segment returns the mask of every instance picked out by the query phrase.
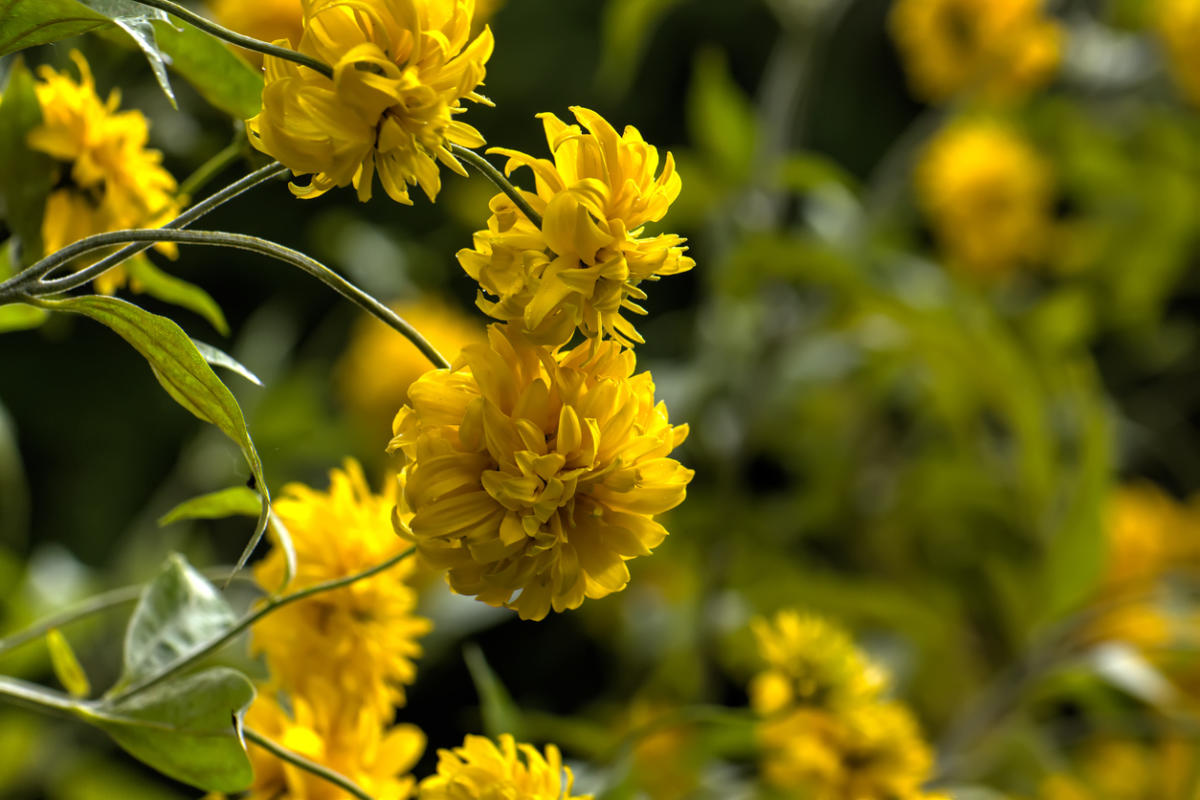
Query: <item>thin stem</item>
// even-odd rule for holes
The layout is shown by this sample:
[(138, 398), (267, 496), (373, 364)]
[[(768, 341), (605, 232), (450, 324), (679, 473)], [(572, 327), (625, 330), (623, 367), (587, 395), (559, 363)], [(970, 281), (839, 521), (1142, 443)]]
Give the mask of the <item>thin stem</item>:
[(205, 162), (179, 185), (178, 193), (182, 196), (189, 197), (199, 191), (222, 171), (240, 157), (246, 148), (246, 141), (243, 135), (239, 135), (223, 149)]
[(332, 79), (333, 71), (329, 65), (291, 49), (278, 46), (229, 30), (169, 0), (134, 0), (139, 4), (163, 10), (180, 18), (200, 29), (212, 35), (243, 48), (284, 59), (306, 66)]
[(482, 155), (466, 147), (451, 143), (449, 146), (452, 153), (467, 162), (484, 176), (512, 200), (517, 207), (536, 227), (541, 228), (542, 224), (542, 217), (532, 207), (516, 187)]
[(349, 779), (337, 772), (283, 747), (254, 730), (249, 728), (242, 728), (245, 738), (282, 760), (313, 774), (361, 800), (375, 800), (371, 796)]
[(245, 616), (224, 633), (166, 667), (159, 673), (123, 689), (110, 700), (114, 703), (125, 700), (159, 683), (219, 649), (263, 618), (282, 607), (318, 594), (339, 589), (387, 570), (414, 554), (415, 546), (404, 551), (369, 569), (341, 578), (326, 581), (268, 601), (264, 606)]
[[(160, 228), (128, 230), (99, 234), (77, 241), (56, 252), (53, 256), (68, 260), (86, 252), (124, 242), (168, 242), (237, 248), (268, 256), (296, 267), (319, 280), (405, 336), (436, 368), (450, 368), (450, 363), (414, 327), (385, 305), (328, 267), (300, 252), (259, 237), (225, 232), (180, 230)], [(29, 287), (28, 298), (45, 293), (65, 291), (87, 283), (94, 276), (86, 269), (63, 278)]]

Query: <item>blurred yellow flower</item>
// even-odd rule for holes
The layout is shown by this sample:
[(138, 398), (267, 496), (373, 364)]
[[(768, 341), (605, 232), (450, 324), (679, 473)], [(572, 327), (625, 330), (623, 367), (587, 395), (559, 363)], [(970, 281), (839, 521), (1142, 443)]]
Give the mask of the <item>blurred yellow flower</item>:
[(464, 110), (461, 100), (490, 103), (474, 90), (482, 83), (494, 42), (488, 28), (472, 40), (470, 33), (475, 2), (467, 0), (304, 0), (303, 33), (296, 49), (333, 67), (332, 79), (288, 60), (266, 57), (262, 111), (247, 123), (252, 144), (287, 165), (295, 175), (312, 174), (308, 185), (290, 184), (295, 195), (311, 199), (336, 186), (354, 185), (361, 201), (370, 199), (376, 171), (387, 194), (398, 203), (411, 204), (408, 185), (417, 184), (432, 201), (441, 187), (438, 161), (463, 176), (466, 172), (447, 147), (452, 143), (468, 147), (481, 147), (485, 141), (476, 129), (453, 118)]
[[(302, 0), (255, 0), (251, 2), (244, 0), (209, 0), (212, 17), (224, 27), (266, 42), (287, 41), (290, 47), (298, 44), (302, 30)], [(257, 66), (262, 66), (263, 54), (238, 47), (234, 51)]]
[(886, 675), (863, 656), (846, 633), (832, 624), (814, 615), (784, 609), (771, 622), (761, 617), (750, 621), (761, 656), (769, 668), (754, 677), (749, 688), (752, 707), (761, 714), (770, 714), (795, 706), (834, 709), (876, 700), (886, 684)]
[(1188, 99), (1193, 103), (1200, 104), (1200, 54), (1195, 46), (1200, 34), (1200, 0), (1155, 0), (1157, 4), (1155, 23), (1166, 49), (1171, 74)]
[(1117, 487), (1109, 500), (1106, 524), (1108, 551), (1105, 579), (1110, 588), (1128, 587), (1157, 580), (1189, 547), (1186, 539), (1195, 537), (1200, 531), (1180, 505), (1157, 487), (1147, 482)]
[(659, 153), (630, 125), (621, 135), (597, 113), (573, 106), (576, 119), (588, 132), (546, 113), (540, 115), (554, 161), (539, 159), (510, 149), (493, 150), (508, 156), (507, 173), (526, 165), (536, 177), (536, 193), (522, 192), (544, 222), (537, 229), (503, 193), (492, 199), (488, 230), (475, 233), (474, 248), (460, 251), (457, 258), (465, 271), (481, 285), (477, 305), (493, 318), (522, 325), (524, 332), (540, 344), (557, 345), (568, 342), (577, 326), (589, 337), (609, 336), (628, 346), (643, 339), (621, 312), (646, 313), (636, 302), (647, 297), (639, 284), (691, 269), (695, 261), (685, 256), (684, 238), (671, 234), (644, 236), (644, 225), (661, 220), (680, 192), (681, 182), (669, 152), (659, 173)]
[(1087, 741), (1075, 754), (1072, 774), (1059, 773), (1049, 776), (1042, 782), (1039, 800), (1194, 800), (1197, 745), (1194, 740), (1169, 733), (1163, 737), (1151, 741), (1103, 737)]
[[(407, 402), (407, 391), (412, 382), (433, 367), (428, 360), (404, 337), (372, 316), (363, 314), (358, 320), (347, 348), (336, 366), (336, 381), (343, 404), (372, 430), (387, 431), (398, 407)], [(440, 353), (456, 354), (467, 345), (485, 341), (484, 325), (438, 299), (424, 298), (419, 300), (391, 304), (392, 309), (421, 332)]]
[(968, 119), (949, 124), (929, 143), (915, 171), (917, 198), (951, 267), (983, 279), (1003, 277), (1022, 265), (1036, 262), (1044, 256), (1051, 232), (1051, 210), (1054, 188), (1050, 167), (1026, 140), (1006, 124), (991, 119)]
[[(102, 232), (139, 227), (156, 227), (177, 216), (180, 206), (175, 179), (161, 166), (162, 153), (148, 148), (148, 120), (137, 110), (118, 111), (121, 94), (114, 89), (103, 102), (97, 94), (88, 63), (77, 50), (69, 55), (79, 71), (79, 81), (46, 65), (40, 66), (35, 87), (43, 122), (28, 134), (28, 147), (51, 156), (59, 165), (54, 190), (48, 195), (42, 229), (45, 253), (53, 252), (79, 239)], [(125, 270), (119, 266), (95, 280), (96, 291), (110, 294), (125, 283)], [(156, 248), (170, 256), (176, 252), (175, 246), (165, 242)], [(100, 256), (92, 254), (80, 259), (80, 267), (98, 260)]]
[(438, 750), (437, 773), (421, 780), (417, 796), (419, 800), (499, 800), (506, 798), (525, 800), (592, 800), (590, 795), (572, 796), (573, 778), (571, 770), (563, 766), (559, 750), (552, 744), (546, 745), (544, 757), (536, 748), (526, 744), (517, 745), (511, 735), (503, 734), (499, 738), (499, 747), (486, 737), (467, 735), (462, 747)]
[[(418, 597), (407, 581), (414, 569), (411, 559), (377, 575), (284, 607), (255, 624), (251, 648), (264, 654), (274, 683), (300, 699), (331, 693), (354, 700), (344, 704), (352, 717), (364, 709), (374, 712), (373, 719), (391, 719), (393, 705), (405, 702), (404, 686), (415, 679), (414, 659), (422, 655), (418, 638), (431, 630), (430, 622), (413, 614)], [(357, 463), (348, 459), (343, 470), (332, 470), (330, 490), (321, 492), (299, 484), (286, 485), (272, 510), (291, 536), (296, 558), (296, 572), (288, 589), (294, 590), (365, 570), (403, 551), (408, 545), (394, 534), (390, 518), (400, 496), (396, 481), (389, 481), (383, 493), (373, 495)], [(254, 570), (255, 580), (267, 591), (277, 591), (283, 580), (286, 562), (283, 549), (276, 546)]]
[(916, 96), (931, 102), (942, 102), (961, 92), (978, 91), (991, 101), (1018, 98), (1042, 85), (1052, 77), (1061, 59), (1064, 35), (1061, 26), (1043, 15), (1042, 0), (897, 0), (890, 13), (889, 28), (904, 63), (912, 91)]
[(485, 603), (513, 608), (525, 619), (541, 619), (549, 612), (579, 607), (585, 597), (599, 598), (624, 588), (630, 576), (624, 561), (650, 552), (668, 533), (653, 517), (682, 503), (693, 472), (667, 456), (686, 438), (687, 425), (671, 426), (665, 406), (654, 401), (654, 385), (649, 373), (634, 374), (635, 354), (611, 342), (587, 342), (569, 351), (534, 345), (509, 326), (493, 325), (488, 328), (488, 344), (466, 347), (452, 369), (428, 372), (409, 388), (410, 403), (396, 415), (389, 451), (402, 450), (407, 458), (405, 495), (414, 515), (408, 532), (429, 566), (448, 569), (447, 580), (454, 592), (478, 596)]
[[(404, 724), (392, 726), (370, 715), (348, 715), (335, 711), (345, 698), (324, 693), (310, 697), (294, 696), (290, 699), (291, 715), (268, 693), (260, 692), (246, 714), (246, 725), (277, 744), (331, 769), (352, 781), (376, 800), (407, 800), (412, 794), (416, 781), (409, 773), (425, 749), (425, 736), (417, 726)], [(251, 744), (247, 751), (254, 769), (254, 780), (244, 797), (248, 800), (344, 800), (350, 796), (322, 778), (278, 759), (274, 755)]]

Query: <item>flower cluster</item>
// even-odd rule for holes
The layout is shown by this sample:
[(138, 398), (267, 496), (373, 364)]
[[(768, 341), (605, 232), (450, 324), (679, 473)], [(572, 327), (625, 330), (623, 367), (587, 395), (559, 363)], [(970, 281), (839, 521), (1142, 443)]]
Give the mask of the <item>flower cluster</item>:
[(822, 800), (935, 800), (940, 796), (922, 793), (920, 786), (930, 777), (933, 759), (914, 718), (903, 705), (881, 698), (886, 676), (860, 653), (844, 632), (815, 616), (788, 610), (780, 612), (772, 621), (757, 618), (752, 625), (766, 669), (755, 677), (750, 685), (751, 705), (763, 717), (757, 732), (763, 755), (762, 770), (766, 782), (784, 792)]
[(890, 29), (904, 62), (913, 93), (931, 102), (943, 102), (963, 92), (976, 92), (990, 99), (1005, 100), (1019, 98), (1052, 78), (1061, 58), (1063, 33), (1059, 25), (1043, 16), (1041, 0), (897, 0), (892, 9), (889, 21)]
[(567, 344), (577, 327), (589, 338), (611, 337), (628, 346), (643, 339), (622, 312), (646, 313), (637, 302), (647, 297), (639, 284), (691, 269), (695, 262), (685, 255), (684, 238), (674, 234), (644, 235), (645, 224), (661, 221), (682, 186), (669, 152), (660, 164), (659, 154), (631, 125), (621, 134), (592, 110), (572, 108), (579, 125), (568, 125), (552, 114), (540, 114), (553, 161), (506, 149), (495, 150), (509, 157), (507, 173), (525, 165), (535, 176), (536, 193), (521, 193), (542, 219), (540, 227), (525, 217), (508, 196), (499, 193), (492, 199), (488, 229), (475, 234), (474, 247), (457, 254), (462, 268), (481, 285), (477, 305), (492, 318), (517, 324), (534, 342), (549, 345)]
[(918, 198), (951, 267), (983, 279), (1001, 278), (1022, 265), (1034, 263), (1045, 256), (1051, 229), (1050, 209), (1053, 199), (1053, 180), (1050, 169), (1030, 144), (1009, 125), (996, 119), (965, 119), (956, 121), (939, 132), (927, 146), (915, 173)]
[(667, 534), (653, 517), (681, 503), (692, 473), (667, 455), (687, 436), (687, 426), (671, 426), (664, 405), (656, 403), (650, 374), (634, 375), (635, 355), (612, 342), (586, 342), (569, 351), (536, 345), (511, 326), (492, 325), (485, 344), (466, 347), (451, 370), (430, 371), (409, 388), (410, 403), (397, 414), (391, 448), (407, 455), (405, 496), (413, 514), (409, 529), (401, 529), (431, 566), (448, 569), (447, 580), (456, 592), (477, 595), (482, 602), (514, 608), (525, 619), (541, 619), (549, 612), (579, 607), (585, 597), (598, 598), (624, 588), (630, 576), (625, 561), (650, 552)]
[[(406, 774), (424, 749), (424, 735), (411, 725), (392, 726), (395, 708), (405, 703), (404, 686), (415, 679), (414, 659), (422, 654), (418, 639), (430, 630), (430, 622), (415, 615), (416, 593), (408, 583), (414, 568), (410, 559), (392, 568), (339, 589), (323, 592), (283, 607), (264, 618), (253, 629), (252, 649), (264, 655), (271, 676), (247, 715), (247, 724), (284, 746), (340, 772), (376, 796), (399, 799), (409, 796), (413, 782)], [(292, 591), (361, 572), (399, 554), (406, 546), (392, 532), (391, 515), (399, 496), (394, 482), (381, 494), (372, 493), (357, 462), (347, 461), (343, 470), (332, 470), (330, 489), (324, 493), (299, 484), (288, 485), (273, 505), (274, 522), (288, 531), (295, 557), (295, 573), (288, 587)], [(304, 771), (282, 766), (271, 755), (252, 749), (256, 769), (251, 798), (308, 798), (340, 796), (328, 785)], [(254, 569), (255, 580), (268, 592), (278, 591), (285, 579), (288, 555), (278, 546)]]
[[(40, 67), (35, 88), (43, 122), (28, 134), (28, 147), (52, 157), (59, 166), (54, 189), (47, 198), (42, 228), (44, 252), (54, 252), (75, 241), (97, 233), (130, 228), (159, 226), (177, 215), (180, 206), (175, 179), (162, 166), (162, 153), (148, 148), (148, 122), (142, 113), (135, 110), (119, 111), (120, 93), (114, 89), (104, 101), (97, 94), (89, 65), (77, 50), (69, 54), (79, 73), (79, 81), (46, 65)], [(125, 267), (118, 267), (95, 279), (97, 291), (110, 294), (125, 283)], [(157, 249), (174, 255), (174, 245), (163, 243)], [(84, 266), (97, 258), (86, 255)]]
[(354, 184), (361, 201), (370, 199), (376, 172), (386, 193), (397, 202), (410, 204), (408, 185), (417, 184), (432, 201), (441, 188), (438, 162), (463, 175), (465, 171), (449, 150), (451, 144), (477, 148), (485, 142), (476, 129), (454, 118), (463, 111), (462, 101), (489, 102), (475, 90), (482, 82), (494, 42), (489, 29), (471, 38), (474, 0), (304, 0), (302, 31), (296, 50), (332, 67), (332, 78), (292, 61), (268, 56), (265, 60), (265, 82), (260, 113), (247, 122), (252, 144), (286, 164), (295, 175), (312, 174), (309, 184), (291, 186), (299, 197), (316, 197), (334, 187)]
[(590, 795), (572, 796), (573, 776), (570, 769), (563, 766), (558, 749), (553, 745), (547, 745), (544, 757), (535, 747), (525, 744), (518, 745), (509, 734), (499, 736), (499, 747), (486, 737), (467, 735), (461, 748), (439, 750), (437, 773), (422, 780), (417, 796), (418, 800), (491, 800), (501, 798), (520, 798), (524, 800), (592, 800)]

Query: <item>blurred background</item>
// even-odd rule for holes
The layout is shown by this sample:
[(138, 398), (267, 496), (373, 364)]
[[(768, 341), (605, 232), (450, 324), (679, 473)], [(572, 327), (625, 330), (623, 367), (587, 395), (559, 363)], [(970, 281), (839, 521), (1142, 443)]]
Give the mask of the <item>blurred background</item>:
[[(484, 88), (496, 108), (472, 107), (466, 117), (494, 145), (545, 154), (538, 113), (583, 104), (676, 156), (684, 191), (658, 229), (686, 235), (696, 270), (650, 285), (638, 367), (650, 370), (674, 420), (692, 426), (678, 457), (697, 472), (687, 501), (664, 521), (671, 534), (653, 556), (635, 560), (626, 591), (536, 624), (452, 595), (436, 580), (424, 590), (423, 609), (436, 623), (402, 717), (426, 730), (430, 746), (416, 773), (429, 774), (436, 752), (484, 726), (463, 646), (477, 647), (508, 691), (527, 739), (557, 742), (580, 773), (579, 788), (614, 797), (755, 797), (770, 791), (755, 783), (753, 733), (736, 726), (680, 726), (630, 752), (621, 735), (665, 710), (694, 706), (742, 708), (756, 663), (748, 619), (795, 606), (840, 622), (893, 676), (893, 693), (912, 707), (939, 756), (938, 776), (968, 797), (1196, 798), (1200, 511), (1190, 498), (1200, 484), (1200, 330), (1195, 313), (1200, 296), (1200, 3), (1183, 0), (740, 0), (506, 0), (489, 19), (497, 40)], [(171, 402), (136, 353), (98, 325), (57, 314), (43, 328), (0, 335), (0, 631), (9, 631), (100, 589), (146, 580), (173, 549), (200, 566), (234, 561), (252, 527), (244, 519), (157, 526), (155, 519), (184, 499), (247, 480), (238, 450)], [(225, 338), (199, 317), (144, 297), (137, 301), (237, 357), (264, 381), (263, 389), (230, 376), (274, 490), (293, 480), (324, 488), (328, 470), (352, 455), (383, 481), (391, 418), (423, 364), (414, 348), (306, 276), (242, 252), (198, 248), (157, 264), (206, 289), (223, 307), (233, 333)], [(349, 189), (301, 203), (275, 182), (220, 208), (201, 227), (260, 235), (311, 254), (397, 307), (449, 355), (487, 324), (473, 304), (476, 287), (453, 258), (486, 219), (490, 184), (446, 174), (438, 204), (357, 203)], [(0, 706), (0, 796), (69, 800), (195, 796), (120, 755), (98, 732)], [(26, 60), (66, 68), (72, 46), (88, 55), (100, 94), (121, 86), (123, 107), (143, 109), (169, 169), (181, 180), (244, 133), (179, 80), (171, 110), (140, 53), (108, 38), (86, 37), (29, 51)], [(119, 613), (82, 626), (72, 639), (96, 684), (116, 674)], [(0, 658), (0, 672), (53, 682), (40, 644)], [(244, 3), (226, 3), (225, 23), (266, 39)], [(248, 152), (205, 187), (210, 192), (266, 160)], [(1052, 794), (1048, 780), (1067, 775), (1081, 794)]]

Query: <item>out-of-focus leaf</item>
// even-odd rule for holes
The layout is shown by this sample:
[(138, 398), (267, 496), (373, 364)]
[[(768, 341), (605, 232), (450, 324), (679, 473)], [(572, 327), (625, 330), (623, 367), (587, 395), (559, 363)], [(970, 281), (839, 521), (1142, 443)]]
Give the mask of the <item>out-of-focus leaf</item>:
[(255, 517), (261, 509), (261, 497), (256, 491), (244, 486), (237, 486), (217, 491), (190, 499), (178, 505), (159, 518), (158, 525), (163, 526), (179, 521), (197, 519), (216, 519), (239, 515)]
[[(28, 537), (29, 515), (29, 492), (14, 423), (5, 406), (0, 401), (0, 544), (16, 552), (21, 552)], [(5, 307), (0, 307), (0, 318), (3, 314)]]
[(228, 354), (218, 348), (200, 341), (193, 339), (193, 343), (201, 354), (210, 365), (222, 367), (235, 373), (261, 388), (264, 384), (257, 376), (244, 365)]
[(0, 16), (0, 56), (38, 45), (52, 42), (86, 33), (113, 24), (107, 17), (74, 0), (11, 0), (6, 3)]
[[(41, 231), (46, 200), (54, 181), (54, 162), (49, 156), (30, 149), (27, 144), (28, 134), (43, 121), (34, 86), (34, 77), (20, 58), (13, 63), (0, 104), (0, 218), (4, 218), (17, 243), (15, 268), (27, 266), (41, 257), (43, 247)], [(0, 40), (9, 21), (0, 22)], [(10, 311), (5, 316), (12, 318), (15, 313)], [(10, 13), (21, 12), (18, 7)], [(0, 331), (5, 328), (0, 320)]]
[(172, 68), (185, 78), (212, 105), (240, 119), (246, 119), (257, 114), (260, 108), (263, 83), (262, 75), (230, 50), (224, 43), (181, 20), (157, 21), (153, 23), (160, 49), (170, 57)]
[(74, 697), (86, 697), (91, 691), (90, 683), (85, 672), (69, 642), (58, 629), (54, 628), (47, 632), (46, 641), (55, 675), (64, 688)]
[(81, 718), (103, 729), (125, 750), (148, 765), (173, 778), (207, 791), (230, 793), (245, 789), (253, 779), (253, 772), (241, 738), (241, 717), (254, 696), (253, 686), (245, 676), (232, 669), (218, 667), (152, 687), (118, 703), (103, 703), (89, 706), (78, 712)]
[(499, 678), (490, 667), (481, 649), (472, 643), (463, 648), (463, 655), (480, 700), (484, 732), (493, 739), (504, 733), (509, 733), (519, 740), (524, 738), (521, 712)]
[(610, 0), (605, 6), (602, 24), (603, 40), (601, 59), (597, 74), (597, 87), (615, 98), (627, 91), (640, 63), (646, 46), (656, 27), (670, 10), (679, 4), (682, 0)]
[(757, 123), (751, 102), (730, 75), (724, 53), (714, 48), (706, 48), (697, 53), (687, 99), (687, 122), (691, 138), (726, 180), (733, 182), (744, 180), (749, 176), (755, 155), (758, 135)]
[(221, 309), (214, 299), (202, 288), (159, 269), (145, 257), (134, 257), (125, 264), (133, 288), (165, 302), (189, 309), (203, 317), (220, 333), (226, 337), (229, 333), (228, 324)]
[(130, 620), (125, 637), (123, 670), (120, 678), (108, 695), (113, 695), (123, 688), (153, 677), (163, 669), (186, 657), (230, 629), (236, 621), (236, 616), (219, 592), (179, 554), (173, 554), (157, 577), (146, 587)]
[(45, 309), (21, 303), (11, 303), (4, 305), (0, 305), (0, 333), (37, 328), (43, 324), (49, 316)]
[(781, 188), (800, 193), (807, 192), (831, 183), (849, 189), (857, 188), (857, 180), (834, 161), (817, 153), (793, 153), (784, 160), (775, 173), (775, 177)]
[(258, 454), (248, 432), (242, 412), (233, 396), (208, 365), (189, 337), (171, 320), (148, 312), (128, 302), (111, 297), (84, 296), (60, 300), (39, 300), (41, 304), (51, 309), (82, 314), (104, 324), (130, 343), (149, 363), (157, 379), (172, 398), (200, 419), (214, 424), (241, 447), (262, 498), (260, 516), (254, 533), (238, 561), (237, 569), (243, 565), (262, 537), (269, 517), (270, 499)]

